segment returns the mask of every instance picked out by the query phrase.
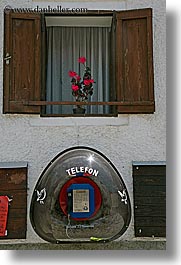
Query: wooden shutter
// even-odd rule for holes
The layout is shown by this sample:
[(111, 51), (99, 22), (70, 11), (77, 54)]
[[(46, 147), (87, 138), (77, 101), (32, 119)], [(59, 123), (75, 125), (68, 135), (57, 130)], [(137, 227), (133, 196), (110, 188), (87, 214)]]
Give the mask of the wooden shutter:
[[(116, 101), (116, 77), (115, 72), (116, 74), (115, 68), (116, 50), (115, 51), (116, 43), (116, 30), (115, 32), (116, 26), (116, 13), (114, 10), (113, 14), (111, 27), (110, 34), (111, 41), (110, 42), (110, 74), (109, 72), (110, 86), (109, 95), (110, 101)], [(110, 106), (110, 113), (115, 113), (116, 115), (117, 107), (118, 106)]]
[(7, 235), (0, 238), (1, 239), (26, 239), (27, 215), (27, 163), (0, 163), (0, 196), (7, 196), (13, 200), (9, 202), (8, 216), (7, 223)]
[(134, 163), (133, 166), (133, 182), (134, 188), (133, 186), (134, 196), (134, 213), (135, 235), (137, 237), (166, 237), (166, 167), (164, 163), (157, 164), (153, 163), (148, 164)]
[[(5, 34), (4, 45), (4, 113), (40, 113), (40, 106), (27, 106), (22, 103), (31, 100), (40, 100), (41, 76), (40, 77), (41, 71), (40, 67), (41, 65), (41, 60), (40, 56), (41, 52), (41, 23), (40, 14), (20, 13), (9, 12), (11, 13), (5, 13), (5, 26), (4, 30)], [(5, 60), (8, 56), (12, 57), (8, 60)]]
[(141, 9), (137, 10), (125, 11), (117, 12), (117, 24), (116, 35), (117, 39), (116, 44), (116, 64), (117, 100), (122, 102), (123, 104), (118, 107), (118, 113), (154, 113), (154, 102), (153, 79), (153, 63), (152, 40), (152, 9)]
[[(46, 101), (46, 82), (47, 64), (47, 40), (46, 42), (47, 36), (47, 30), (46, 25), (45, 14), (41, 14), (41, 56), (42, 54), (41, 59), (41, 99), (45, 101)], [(42, 115), (46, 114), (46, 106), (41, 106), (41, 113)]]

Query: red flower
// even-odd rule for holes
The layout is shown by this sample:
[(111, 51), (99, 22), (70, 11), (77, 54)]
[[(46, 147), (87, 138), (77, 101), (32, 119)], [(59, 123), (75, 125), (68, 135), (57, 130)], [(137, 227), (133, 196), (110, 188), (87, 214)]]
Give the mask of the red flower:
[(90, 79), (90, 83), (94, 83), (94, 79)]
[(78, 60), (78, 62), (84, 64), (86, 62), (86, 58), (84, 57), (80, 57)]
[(76, 76), (76, 80), (79, 82), (81, 79), (82, 78), (78, 75)]
[(76, 91), (80, 88), (76, 85), (72, 85), (72, 90), (74, 91)]
[(73, 71), (69, 71), (69, 76), (72, 77), (78, 76), (77, 75), (77, 73)]
[(91, 80), (84, 80), (84, 85), (88, 86), (88, 84), (89, 86), (91, 82), (89, 81)]

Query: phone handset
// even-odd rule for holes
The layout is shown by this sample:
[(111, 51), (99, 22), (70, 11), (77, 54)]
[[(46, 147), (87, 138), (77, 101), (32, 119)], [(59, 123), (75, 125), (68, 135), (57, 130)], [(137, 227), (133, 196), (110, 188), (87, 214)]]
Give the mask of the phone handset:
[(72, 196), (72, 194), (73, 196), (72, 191), (69, 191), (67, 194), (68, 198), (67, 211), (68, 215), (69, 213), (69, 216), (72, 211), (73, 206), (72, 205), (73, 200)]

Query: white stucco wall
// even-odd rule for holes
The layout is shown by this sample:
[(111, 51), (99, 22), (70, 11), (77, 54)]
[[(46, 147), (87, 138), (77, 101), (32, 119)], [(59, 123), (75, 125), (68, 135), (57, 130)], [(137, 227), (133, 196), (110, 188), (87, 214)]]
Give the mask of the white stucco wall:
[[(80, 145), (92, 147), (100, 151), (110, 159), (121, 173), (126, 184), (132, 201), (133, 197), (132, 174), (132, 161), (162, 161), (166, 160), (166, 99), (166, 51), (165, 0), (146, 0), (98, 1), (71, 2), (67, 1), (47, 1), (15, 0), (1, 0), (0, 5), (0, 106), (0, 162), (23, 161), (28, 161), (28, 208), (29, 206), (33, 189), (43, 169), (52, 158), (65, 149), (71, 147)], [(156, 111), (154, 114), (141, 115), (122, 115), (112, 118), (42, 118), (37, 115), (16, 115), (2, 114), (3, 96), (3, 8), (7, 5), (14, 7), (47, 7), (48, 5), (55, 7), (59, 4), (63, 7), (86, 7), (89, 9), (114, 9), (121, 10), (153, 7), (154, 67), (154, 85), (155, 91)], [(24, 242), (41, 242), (41, 240), (34, 232), (30, 224), (28, 211), (28, 223), (27, 240)], [(132, 239), (134, 235), (133, 218), (131, 225), (122, 239)]]

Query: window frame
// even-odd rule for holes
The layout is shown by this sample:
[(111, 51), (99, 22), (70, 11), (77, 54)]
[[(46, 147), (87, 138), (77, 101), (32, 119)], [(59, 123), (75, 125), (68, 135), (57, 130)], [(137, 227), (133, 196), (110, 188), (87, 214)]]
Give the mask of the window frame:
[[(41, 76), (41, 80), (40, 93), (39, 100), (22, 100), (22, 105), (31, 109), (37, 108), (37, 112), (32, 111), (28, 112), (25, 111), (25, 113), (31, 113), (40, 114), (40, 116), (52, 116), (50, 117), (57, 116), (87, 116), (116, 116), (120, 113), (127, 114), (131, 114), (154, 113), (155, 109), (153, 81), (153, 55), (152, 22), (152, 11), (151, 7), (146, 9), (130, 10), (122, 11), (100, 10), (91, 10), (87, 12), (82, 14), (78, 13), (78, 16), (96, 16), (94, 15), (102, 16), (109, 15), (113, 16), (113, 31), (113, 35), (116, 39), (111, 51), (113, 55), (115, 52), (115, 65), (111, 64), (111, 73), (112, 79), (114, 84), (112, 88), (110, 86), (111, 97), (111, 101), (107, 102), (87, 102), (87, 103), (68, 101), (70, 102), (49, 102), (45, 100), (45, 87), (46, 65), (46, 59), (45, 52), (46, 48), (44, 44), (45, 44), (46, 33), (43, 29), (44, 25), (43, 17), (48, 15), (52, 16), (52, 13), (48, 13), (38, 14), (41, 18), (39, 27), (41, 27), (41, 46), (40, 50), (41, 54), (40, 57), (41, 65), (44, 65), (41, 69), (41, 75), (39, 73), (39, 78)], [(151, 100), (145, 102), (143, 101), (139, 101), (139, 105), (137, 102), (130, 102), (122, 100), (120, 93), (120, 89), (118, 80), (120, 76), (118, 69), (122, 69), (119, 65), (120, 63), (117, 58), (122, 55), (116, 56), (116, 52), (120, 46), (120, 38), (118, 33), (118, 29), (122, 25), (117, 23), (120, 19), (122, 23), (126, 19), (135, 19), (135, 12), (137, 17), (142, 17), (147, 19), (147, 24), (150, 29), (147, 35), (150, 42), (148, 54), (149, 68), (149, 86), (148, 90), (151, 91)], [(75, 114), (51, 114), (49, 115), (45, 114), (45, 106), (48, 105), (87, 105), (108, 105), (112, 106), (113, 114), (85, 114), (81, 115)], [(8, 96), (9, 89), (4, 85), (4, 104), (3, 113), (17, 113), (16, 111), (9, 111), (8, 100), (9, 94)], [(5, 42), (8, 38), (10, 41), (10, 36), (12, 28), (7, 17), (7, 14), (5, 14), (5, 30), (7, 26), (10, 27), (10, 31), (5, 31)], [(4, 67), (4, 83), (5, 85), (10, 77), (6, 70), (6, 64)], [(76, 14), (65, 13), (63, 14), (58, 13), (54, 13), (55, 16), (59, 15), (64, 16), (76, 16)], [(6, 44), (4, 42), (4, 56), (7, 52)], [(33, 14), (24, 13), (24, 16), (31, 15)], [(12, 10), (8, 15), (14, 14)], [(24, 113), (24, 112), (20, 110), (18, 113)], [(122, 110), (118, 111), (121, 106)], [(117, 39), (115, 35), (118, 35)]]

